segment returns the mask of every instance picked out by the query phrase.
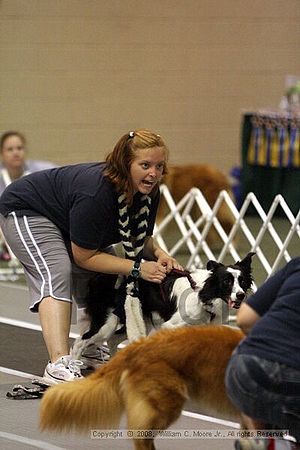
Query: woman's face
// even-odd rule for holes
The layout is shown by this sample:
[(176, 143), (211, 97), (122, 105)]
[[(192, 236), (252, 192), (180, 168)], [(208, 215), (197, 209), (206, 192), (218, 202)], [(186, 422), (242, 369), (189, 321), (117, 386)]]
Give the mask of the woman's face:
[(150, 194), (153, 189), (161, 180), (166, 160), (165, 152), (162, 147), (152, 147), (145, 149), (138, 149), (136, 152), (136, 156), (131, 165), (130, 169), (130, 173), (132, 181), (134, 192), (139, 192), (143, 194)]
[(15, 169), (19, 168), (23, 166), (25, 161), (25, 147), (23, 142), (19, 136), (13, 135), (5, 140), (1, 151), (2, 161), (4, 165), (7, 169)]

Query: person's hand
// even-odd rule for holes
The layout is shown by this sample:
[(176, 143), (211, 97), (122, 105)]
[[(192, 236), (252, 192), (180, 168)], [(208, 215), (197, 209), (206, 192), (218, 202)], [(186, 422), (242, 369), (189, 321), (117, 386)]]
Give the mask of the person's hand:
[(150, 281), (156, 283), (161, 283), (165, 277), (167, 272), (166, 267), (167, 266), (160, 264), (162, 263), (151, 261), (146, 261), (141, 263), (141, 267), (140, 276), (145, 280)]
[(183, 270), (183, 267), (178, 263), (176, 259), (169, 255), (165, 253), (162, 253), (159, 257), (157, 261), (159, 263), (165, 267), (166, 269), (166, 273), (169, 273), (173, 269)]

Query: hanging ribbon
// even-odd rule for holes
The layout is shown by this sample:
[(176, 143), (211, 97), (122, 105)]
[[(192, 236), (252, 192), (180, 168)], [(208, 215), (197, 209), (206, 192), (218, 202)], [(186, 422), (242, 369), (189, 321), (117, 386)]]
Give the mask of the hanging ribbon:
[(292, 167), (300, 168), (300, 116), (293, 117), (281, 116), (277, 114), (269, 115), (254, 114), (251, 120), (252, 127), (247, 157), (248, 164), (253, 165), (257, 165), (275, 168)]

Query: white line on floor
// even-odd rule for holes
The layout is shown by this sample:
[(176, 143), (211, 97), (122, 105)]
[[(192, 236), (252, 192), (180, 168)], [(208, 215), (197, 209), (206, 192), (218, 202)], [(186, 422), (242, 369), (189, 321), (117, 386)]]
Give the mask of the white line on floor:
[(238, 423), (221, 419), (199, 414), (200, 413), (191, 412), (183, 410), (181, 415), (188, 417), (193, 418), (204, 421), (231, 427), (231, 428), (235, 428), (239, 429), (241, 427)]
[[(224, 420), (204, 415), (199, 414), (194, 412), (184, 411), (182, 411), (182, 415), (199, 420), (200, 420), (212, 423), (219, 424), (233, 428), (239, 428), (239, 424), (234, 422)], [(42, 378), (28, 373), (18, 371), (13, 369), (7, 368), (0, 366), (0, 372), (22, 377), (30, 379), (41, 379), (42, 381)]]
[[(41, 331), (41, 326), (39, 325), (28, 322), (18, 320), (14, 319), (7, 318), (2, 316), (0, 316), (0, 323), (2, 323), (19, 327), (33, 330), (40, 331)], [(76, 339), (79, 335), (78, 333), (70, 332), (69, 337)]]
[(0, 431), (0, 438), (8, 439), (9, 440), (22, 443), (22, 448), (24, 448), (24, 444), (27, 444), (31, 446), (45, 450), (67, 450), (64, 448), (55, 446), (44, 441), (36, 440), (27, 438), (23, 436), (21, 436), (14, 434)]
[(24, 378), (33, 379), (37, 379), (42, 380), (42, 377), (36, 376), (32, 374), (27, 373), (13, 369), (8, 368), (1, 366), (0, 367), (0, 372), (5, 373), (12, 375), (17, 376)]

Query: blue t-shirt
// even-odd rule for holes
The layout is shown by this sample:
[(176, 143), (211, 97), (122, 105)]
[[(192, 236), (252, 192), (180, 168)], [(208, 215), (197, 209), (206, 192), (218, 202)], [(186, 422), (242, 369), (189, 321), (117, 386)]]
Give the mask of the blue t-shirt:
[[(33, 173), (15, 181), (8, 186), (0, 198), (0, 213), (6, 217), (12, 210), (19, 216), (23, 215), (32, 216), (40, 215), (46, 217), (58, 227), (66, 240), (70, 240), (79, 246), (88, 249), (102, 249), (121, 241), (118, 224), (119, 213), (118, 208), (118, 194), (109, 179), (103, 175), (104, 163), (84, 163), (45, 170)], [(152, 199), (147, 231), (147, 236), (151, 236), (153, 232), (159, 199), (159, 191)], [(130, 227), (133, 232), (136, 226), (134, 216), (139, 211), (141, 194), (136, 193), (132, 204), (128, 209), (130, 221)]]
[(261, 317), (252, 328), (250, 333), (241, 343), (239, 348), (241, 353), (252, 354), (268, 360), (273, 360), (300, 369), (300, 256), (291, 260), (284, 268), (280, 270), (268, 279), (247, 302)]

